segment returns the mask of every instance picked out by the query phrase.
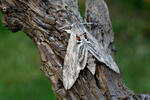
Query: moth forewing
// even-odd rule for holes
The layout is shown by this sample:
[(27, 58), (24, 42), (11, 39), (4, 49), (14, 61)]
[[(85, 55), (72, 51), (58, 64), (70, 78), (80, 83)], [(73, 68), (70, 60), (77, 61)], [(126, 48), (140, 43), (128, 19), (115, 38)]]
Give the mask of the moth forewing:
[(79, 52), (77, 51), (76, 42), (74, 38), (75, 36), (72, 34), (71, 33), (67, 48), (67, 50), (64, 61), (63, 74), (63, 82), (65, 89), (70, 89), (76, 80), (76, 78), (77, 78), (80, 71), (80, 69), (78, 61), (77, 62), (78, 55), (75, 53)]
[[(84, 44), (77, 44), (76, 40), (74, 39), (77, 37), (73, 34), (71, 34), (70, 37), (68, 44), (67, 49), (66, 55), (64, 60), (63, 75), (63, 82), (65, 89), (70, 89), (75, 82), (79, 75), (80, 71), (81, 70), (85, 68), (87, 61), (87, 56), (88, 52), (87, 48), (84, 48), (86, 47), (82, 45)], [(82, 46), (83, 48), (81, 51)], [(80, 57), (82, 58), (79, 58)], [(80, 60), (82, 61), (79, 61)]]
[(97, 40), (90, 34), (87, 34), (89, 39), (89, 42), (87, 43), (87, 47), (89, 51), (96, 59), (105, 64), (111, 69), (117, 73), (120, 73), (120, 71), (117, 65), (114, 61), (112, 57), (111, 58), (110, 54), (106, 53), (102, 45), (98, 44)]

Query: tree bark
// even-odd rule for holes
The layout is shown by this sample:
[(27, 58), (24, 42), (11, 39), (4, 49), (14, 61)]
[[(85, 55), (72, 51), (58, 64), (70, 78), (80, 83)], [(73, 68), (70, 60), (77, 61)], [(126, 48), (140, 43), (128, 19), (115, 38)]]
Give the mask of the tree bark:
[[(33, 41), (37, 47), (39, 51), (41, 59), (42, 65), (41, 69), (49, 79), (50, 81), (55, 95), (58, 100), (150, 100), (150, 94), (144, 95), (137, 95), (132, 91), (126, 87), (122, 80), (121, 75), (114, 72), (105, 66), (107, 65), (95, 61), (97, 67), (95, 76), (91, 74), (87, 68), (82, 71), (81, 72), (77, 80), (73, 86), (70, 90), (65, 90), (62, 81), (62, 75), (63, 63), (69, 38), (69, 34), (68, 34), (63, 30), (59, 28), (73, 23), (80, 23), (87, 22), (98, 23), (98, 25), (86, 25), (86, 27), (91, 34), (97, 39), (100, 44), (102, 44), (106, 51), (112, 55), (113, 58), (115, 48), (113, 43), (114, 41), (114, 34), (112, 28), (111, 22), (109, 18), (109, 14), (108, 9), (104, 0), (86, 0), (86, 17), (84, 21), (80, 15), (78, 9), (77, 0), (0, 0), (0, 8), (3, 14), (2, 19), (3, 24), (9, 29), (13, 32), (16, 32), (20, 30), (24, 31)], [(76, 30), (76, 32), (83, 29), (79, 27), (79, 30)]]

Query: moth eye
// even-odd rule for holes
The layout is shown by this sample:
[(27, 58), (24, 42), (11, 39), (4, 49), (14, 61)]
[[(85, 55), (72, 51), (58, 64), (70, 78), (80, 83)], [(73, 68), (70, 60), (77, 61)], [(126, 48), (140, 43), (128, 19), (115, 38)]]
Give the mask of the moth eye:
[(84, 35), (84, 36), (87, 40), (87, 35), (85, 34)]
[(79, 36), (76, 36), (76, 40), (78, 41), (82, 41), (81, 40)]
[(84, 35), (85, 39), (89, 40), (88, 39), (87, 34), (85, 32)]

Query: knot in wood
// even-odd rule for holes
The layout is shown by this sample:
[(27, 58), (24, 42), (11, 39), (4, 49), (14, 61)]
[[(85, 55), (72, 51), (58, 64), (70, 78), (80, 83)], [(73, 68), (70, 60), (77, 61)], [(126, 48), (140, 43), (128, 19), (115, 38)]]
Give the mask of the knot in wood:
[(2, 10), (5, 14), (7, 11), (7, 7), (2, 7)]

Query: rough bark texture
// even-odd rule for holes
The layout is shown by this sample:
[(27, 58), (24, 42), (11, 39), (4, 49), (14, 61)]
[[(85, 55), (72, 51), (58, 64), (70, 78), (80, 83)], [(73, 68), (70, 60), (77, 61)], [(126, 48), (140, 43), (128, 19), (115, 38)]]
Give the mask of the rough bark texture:
[[(69, 90), (65, 90), (62, 83), (62, 73), (63, 63), (65, 55), (69, 37), (69, 35), (63, 30), (59, 28), (63, 26), (74, 23), (80, 23), (84, 22), (78, 10), (77, 0), (0, 0), (0, 8), (3, 14), (2, 20), (4, 25), (9, 28), (12, 32), (16, 32), (20, 30), (24, 31), (33, 41), (37, 47), (39, 51), (41, 57), (42, 65), (41, 70), (45, 72), (46, 76), (50, 79), (53, 91), (54, 91), (55, 95), (58, 100), (150, 100), (150, 95), (137, 95), (126, 87), (122, 80), (121, 75), (117, 74), (109, 69), (103, 64), (96, 62), (97, 67), (95, 77), (90, 73), (88, 69), (84, 69), (80, 74), (79, 77), (73, 87)], [(113, 56), (115, 49), (113, 44), (114, 40), (112, 28), (107, 7), (103, 0), (86, 0), (86, 21), (89, 22), (98, 23), (98, 25), (90, 25), (86, 26), (90, 33), (104, 46), (105, 50)]]

